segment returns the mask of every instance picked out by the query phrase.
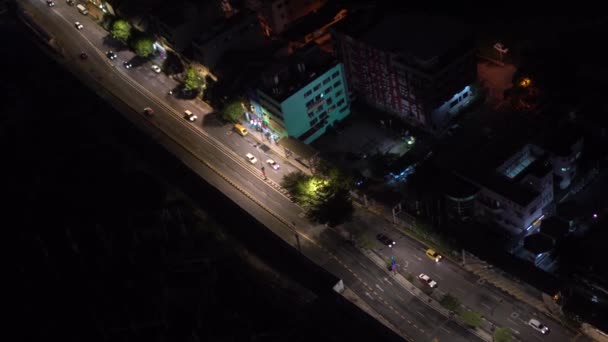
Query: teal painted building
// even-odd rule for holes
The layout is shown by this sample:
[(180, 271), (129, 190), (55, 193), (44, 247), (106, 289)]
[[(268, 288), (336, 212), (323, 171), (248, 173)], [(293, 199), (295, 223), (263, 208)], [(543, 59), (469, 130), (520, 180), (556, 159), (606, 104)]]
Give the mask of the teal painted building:
[(350, 114), (350, 105), (343, 64), (338, 62), (330, 55), (322, 51), (316, 46), (291, 57), (289, 61), (274, 65), (263, 74), (261, 86), (256, 89), (250, 97), (254, 121), (260, 123), (264, 132), (276, 140), (287, 136), (295, 138), (307, 144), (312, 142), (326, 132), (327, 128)]

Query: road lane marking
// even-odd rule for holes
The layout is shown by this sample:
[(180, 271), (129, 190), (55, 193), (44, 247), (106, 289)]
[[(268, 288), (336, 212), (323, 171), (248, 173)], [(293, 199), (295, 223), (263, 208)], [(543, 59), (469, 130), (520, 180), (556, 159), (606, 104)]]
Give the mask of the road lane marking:
[(514, 321), (510, 318), (509, 318), (506, 320), (517, 326), (519, 325), (519, 323)]
[(415, 311), (416, 313), (425, 318), (426, 318), (424, 314), (423, 314), (419, 311)]
[(533, 335), (531, 336), (533, 336), (541, 341), (544, 341), (544, 339), (543, 339), (539, 336), (535, 334)]
[(384, 292), (384, 290), (377, 284), (374, 285), (381, 291)]

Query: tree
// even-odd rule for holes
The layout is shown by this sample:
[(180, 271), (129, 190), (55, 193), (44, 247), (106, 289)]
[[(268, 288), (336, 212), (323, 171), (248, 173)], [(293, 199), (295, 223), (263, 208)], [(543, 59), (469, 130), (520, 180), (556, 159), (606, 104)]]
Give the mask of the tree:
[(232, 100), (224, 106), (221, 112), (222, 118), (227, 121), (232, 122), (238, 122), (238, 119), (243, 116), (245, 110), (242, 104), (242, 99), (237, 98)]
[(502, 328), (498, 328), (494, 331), (493, 340), (495, 342), (510, 342), (511, 340), (511, 334), (509, 330), (510, 329)]
[(171, 75), (178, 74), (184, 72), (184, 68), (183, 64), (175, 52), (169, 50), (168, 52), (167, 50), (167, 58), (164, 60), (162, 68), (165, 72), (166, 74)]
[(131, 26), (127, 21), (120, 19), (117, 20), (113, 22), (111, 29), (111, 33), (114, 38), (119, 40), (124, 43), (127, 43), (131, 36), (132, 27)]
[(137, 39), (134, 43), (134, 44), (133, 48), (136, 54), (141, 57), (148, 57), (154, 53), (154, 39), (150, 37), (142, 37)]
[(459, 299), (455, 297), (448, 293), (440, 300), (440, 304), (447, 309), (456, 313), (459, 313), (461, 310), (461, 304)]
[(341, 223), (351, 218), (354, 211), (354, 207), (350, 198), (349, 190), (339, 184), (333, 183), (329, 180), (316, 176), (308, 176), (301, 173), (292, 173), (285, 176), (282, 181), (282, 185), (290, 194), (293, 200), (304, 208), (309, 219), (321, 223), (326, 223), (333, 226)]
[(298, 197), (298, 187), (300, 183), (305, 182), (309, 177), (303, 173), (298, 171), (299, 172), (293, 172), (285, 175), (281, 182), (281, 186), (293, 197)]
[(194, 68), (188, 68), (186, 71), (186, 76), (184, 82), (184, 90), (189, 91), (199, 91), (200, 88), (202, 84), (202, 80), (199, 74), (198, 74)]
[(465, 323), (471, 327), (475, 328), (479, 326), (481, 324), (482, 318), (481, 320), (481, 315), (477, 312), (469, 310), (465, 310), (461, 315), (461, 317)]

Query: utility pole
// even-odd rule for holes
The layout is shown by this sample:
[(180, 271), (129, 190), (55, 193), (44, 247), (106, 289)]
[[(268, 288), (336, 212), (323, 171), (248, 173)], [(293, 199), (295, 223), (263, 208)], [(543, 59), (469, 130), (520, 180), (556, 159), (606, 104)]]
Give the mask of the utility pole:
[(508, 53), (509, 49), (505, 47), (504, 46), (502, 43), (498, 42), (494, 44), (493, 48), (499, 52), (500, 62), (503, 63), (503, 54), (504, 54)]
[(294, 233), (296, 239), (297, 247), (299, 252), (302, 253), (301, 248), (300, 240), (299, 238), (299, 234), (297, 232), (296, 227), (296, 223), (297, 222), (293, 221), (291, 222), (293, 227)]
[(394, 224), (398, 223), (397, 222), (397, 218), (396, 215), (400, 213), (402, 211), (401, 202), (399, 202), (396, 206), (392, 208), (393, 220)]

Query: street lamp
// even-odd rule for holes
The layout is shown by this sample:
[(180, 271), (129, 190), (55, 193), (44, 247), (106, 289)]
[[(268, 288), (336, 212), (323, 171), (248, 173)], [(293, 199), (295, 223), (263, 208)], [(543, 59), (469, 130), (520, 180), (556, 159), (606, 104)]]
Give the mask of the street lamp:
[(502, 43), (498, 42), (494, 44), (493, 48), (499, 52), (500, 60), (501, 64), (503, 61), (503, 54), (504, 54), (508, 53), (509, 49), (505, 47), (504, 46)]

